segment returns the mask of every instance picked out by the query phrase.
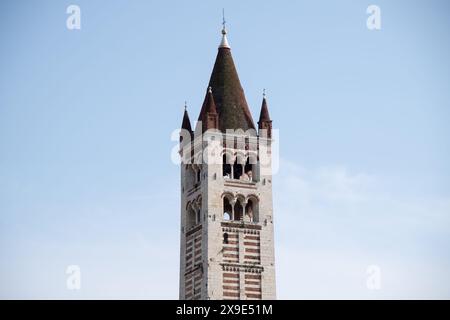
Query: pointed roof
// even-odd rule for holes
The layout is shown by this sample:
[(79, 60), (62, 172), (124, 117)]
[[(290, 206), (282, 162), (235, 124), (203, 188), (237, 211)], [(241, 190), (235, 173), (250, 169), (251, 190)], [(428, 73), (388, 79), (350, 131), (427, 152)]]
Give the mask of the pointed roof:
[(263, 95), (263, 99), (260, 114), (258, 124), (260, 124), (265, 121), (271, 121), (268, 109), (265, 93)]
[[(206, 113), (215, 114), (217, 114), (217, 111), (213, 96), (211, 87), (209, 87), (205, 97), (204, 103), (203, 103), (205, 106)], [(203, 107), (202, 108), (203, 110)]]
[[(209, 85), (212, 89), (212, 93), (216, 108), (219, 115), (219, 129), (224, 132), (228, 129), (240, 129), (247, 130), (251, 128), (255, 130), (255, 127), (236, 69), (226, 37), (225, 27), (222, 31), (222, 41), (219, 47), (212, 73), (210, 78)], [(202, 119), (206, 111), (203, 106), (198, 119)]]
[(188, 131), (192, 132), (192, 130), (190, 121), (189, 116), (187, 111), (187, 107), (185, 103), (185, 108), (183, 117), (182, 124), (181, 128), (184, 129), (188, 130)]

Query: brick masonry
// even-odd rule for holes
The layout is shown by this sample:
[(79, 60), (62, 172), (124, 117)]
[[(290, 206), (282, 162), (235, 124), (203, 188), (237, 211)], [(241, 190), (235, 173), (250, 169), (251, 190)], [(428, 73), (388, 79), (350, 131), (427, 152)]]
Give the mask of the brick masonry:
[[(181, 164), (181, 214), (180, 259), (180, 299), (276, 299), (272, 193), (272, 178), (270, 174), (260, 175), (259, 162), (252, 167), (257, 181), (246, 181), (227, 179), (223, 177), (222, 167), (220, 163), (223, 152), (248, 154), (248, 148), (240, 150), (221, 146), (221, 151), (209, 157), (208, 162), (200, 165)], [(242, 199), (257, 199), (257, 221), (224, 221), (224, 196)], [(256, 137), (250, 139), (249, 144), (253, 144), (252, 150), (256, 150), (260, 140)], [(195, 181), (196, 170), (200, 171), (200, 181)], [(191, 217), (198, 212), (197, 220)], [(225, 244), (224, 234), (227, 234), (227, 240)], [(267, 152), (270, 156), (270, 147)]]

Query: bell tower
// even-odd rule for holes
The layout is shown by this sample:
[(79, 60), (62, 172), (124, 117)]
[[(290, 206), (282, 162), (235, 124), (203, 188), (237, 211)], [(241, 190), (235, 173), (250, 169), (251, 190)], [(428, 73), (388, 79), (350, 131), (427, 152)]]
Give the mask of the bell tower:
[(180, 276), (179, 299), (276, 299), (275, 276), (271, 162), (272, 124), (269, 114), (266, 97), (264, 93), (257, 129), (254, 123), (233, 61), (224, 22), (222, 38), (196, 126), (192, 129), (188, 113), (185, 108), (180, 136), (181, 176)]

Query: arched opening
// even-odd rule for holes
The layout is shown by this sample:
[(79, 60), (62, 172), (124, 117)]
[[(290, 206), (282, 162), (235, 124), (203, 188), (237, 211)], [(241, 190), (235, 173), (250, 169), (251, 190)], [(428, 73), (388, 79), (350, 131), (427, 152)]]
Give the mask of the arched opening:
[(236, 159), (233, 165), (233, 174), (234, 174), (233, 178), (236, 179), (240, 179), (240, 178), (242, 174), (242, 166), (239, 162), (238, 164), (238, 159)]
[(238, 221), (243, 219), (243, 208), (241, 202), (241, 200), (237, 200), (234, 207), (234, 220)]
[(229, 237), (228, 233), (224, 233), (223, 236), (223, 242), (224, 244), (228, 244), (229, 243), (228, 239)]
[(245, 220), (251, 222), (258, 222), (259, 220), (259, 212), (258, 203), (257, 199), (251, 198), (252, 199), (248, 199), (245, 209)]
[(223, 157), (223, 177), (226, 178), (231, 178), (232, 173), (231, 170), (231, 165), (226, 154), (224, 154)]
[(223, 220), (231, 220), (232, 218), (232, 207), (227, 197), (224, 197), (223, 202)]
[(253, 222), (254, 217), (253, 214), (253, 204), (252, 200), (248, 200), (248, 201), (245, 208), (245, 221)]
[(244, 166), (244, 171), (242, 175), (242, 180), (251, 181), (253, 181), (253, 171), (252, 169), (253, 167), (249, 160), (251, 158), (247, 158), (247, 160)]

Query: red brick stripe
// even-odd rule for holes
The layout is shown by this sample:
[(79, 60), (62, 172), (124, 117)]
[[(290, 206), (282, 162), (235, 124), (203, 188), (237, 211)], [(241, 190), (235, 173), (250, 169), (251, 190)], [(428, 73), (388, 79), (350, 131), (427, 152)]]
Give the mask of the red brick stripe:
[(238, 252), (240, 250), (236, 247), (224, 247), (224, 251), (234, 251)]
[[(225, 279), (224, 278), (223, 283), (238, 284), (239, 282), (239, 280), (229, 280)], [(258, 283), (257, 283), (258, 285), (260, 284)]]
[(246, 286), (245, 291), (247, 291), (260, 292), (261, 290), (261, 288), (257, 288), (247, 287)]
[(224, 291), (223, 294), (224, 296), (231, 297), (239, 297), (239, 293), (234, 292), (230, 292)]
[(226, 290), (230, 290), (237, 291), (240, 289), (238, 288), (240, 287), (236, 286), (223, 285), (223, 289)]

